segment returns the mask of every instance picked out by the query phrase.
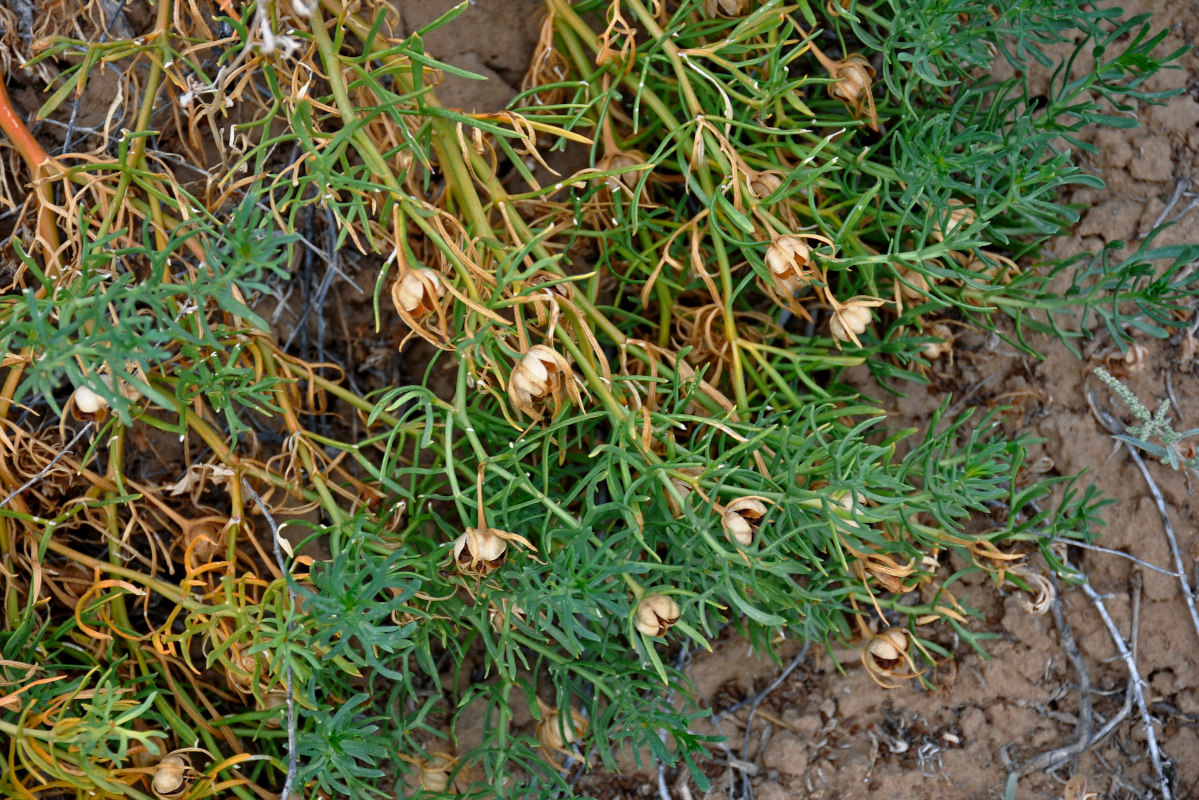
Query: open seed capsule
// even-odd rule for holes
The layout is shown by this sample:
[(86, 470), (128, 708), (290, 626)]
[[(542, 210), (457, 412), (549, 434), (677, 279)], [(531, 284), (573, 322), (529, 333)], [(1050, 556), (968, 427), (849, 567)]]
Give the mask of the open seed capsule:
[(502, 565), (506, 557), (507, 545), (506, 541), (490, 528), (467, 528), (465, 532), (455, 540), (453, 551), (454, 561), (460, 572), (476, 577), (484, 577)]
[(674, 600), (667, 595), (656, 593), (643, 597), (637, 607), (635, 614), (635, 626), (638, 631), (648, 636), (657, 637), (663, 636), (679, 619), (681, 614), (680, 608)]
[(722, 515), (722, 524), (727, 535), (734, 541), (740, 545), (746, 547), (753, 543), (759, 529), (761, 521), (768, 511), (765, 505), (760, 499), (752, 497), (746, 497), (737, 500), (727, 506)]
[(172, 800), (183, 796), (187, 791), (190, 785), (191, 764), (187, 756), (176, 752), (172, 752), (162, 758), (155, 769), (151, 785), (153, 793), (161, 800)]

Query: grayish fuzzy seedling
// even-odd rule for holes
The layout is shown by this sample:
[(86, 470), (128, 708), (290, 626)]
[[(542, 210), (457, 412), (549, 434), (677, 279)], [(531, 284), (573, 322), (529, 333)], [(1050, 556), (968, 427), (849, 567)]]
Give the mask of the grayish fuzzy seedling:
[[(1171, 403), (1169, 399), (1163, 399), (1152, 414), (1130, 389), (1103, 368), (1096, 368), (1094, 372), (1128, 407), (1141, 424), (1127, 427), (1125, 434), (1114, 434), (1114, 438), (1141, 449), (1159, 458), (1161, 463), (1170, 465), (1175, 470), (1183, 468), (1199, 469), (1199, 455), (1185, 457), (1183, 449), (1179, 446), (1182, 441), (1199, 433), (1199, 427), (1180, 432), (1174, 430), (1169, 418)], [(1159, 444), (1153, 442), (1154, 437), (1159, 440)]]

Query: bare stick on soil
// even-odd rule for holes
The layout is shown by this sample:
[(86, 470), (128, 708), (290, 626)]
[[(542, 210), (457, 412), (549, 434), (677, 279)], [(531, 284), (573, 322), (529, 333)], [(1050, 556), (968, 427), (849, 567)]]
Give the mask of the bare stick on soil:
[[(1009, 781), (1036, 771), (1053, 769), (1085, 752), (1106, 738), (1131, 712), (1134, 696), (1130, 684), (1125, 691), (1125, 698), (1122, 708), (1097, 731), (1092, 735), (1080, 735), (1075, 743), (1043, 753), (1029, 760), (1020, 769), (1009, 776)], [(1086, 729), (1089, 734), (1091, 711), (1086, 669), (1071, 632), (1061, 615), (1059, 594), (1053, 608), (1056, 621), (1063, 632), (1062, 645), (1080, 672), (1080, 679), (1086, 687), (1080, 700), (1080, 705), (1087, 710)], [(1132, 622), (1130, 636), (1132, 657), (1135, 662), (1138, 643), (1140, 602), (1142, 581), (1140, 573), (1134, 573), (1132, 579)], [(1084, 727), (1080, 718), (1080, 728)]]
[[(1166, 534), (1178, 579), (1187, 609), (1197, 636), (1199, 636), (1199, 610), (1196, 606), (1196, 598), (1186, 574), (1186, 570), (1163, 496), (1136, 448), (1124, 441), (1123, 443), (1147, 484), (1160, 516)], [(1123, 434), (1123, 429), (1111, 415), (1098, 408), (1089, 392), (1087, 397), (1093, 413), (1103, 426), (1112, 434)]]
[(1133, 656), (1127, 644), (1120, 634), (1105, 606), (1101, 597), (1088, 582), (1084, 580), (1079, 586), (1097, 610), (1129, 672), (1130, 680), (1129, 690), (1139, 710), (1146, 736), (1146, 745), (1157, 776), (1159, 787), (1163, 800), (1170, 800), (1172, 796), (1167, 778), (1164, 773), (1161, 753), (1158, 746), (1152, 720), (1145, 701), (1143, 691), (1143, 682)]
[(754, 697), (745, 699), (718, 713), (713, 715), (713, 719), (718, 719), (728, 716), (746, 706), (752, 706), (750, 716), (747, 722), (747, 728), (758, 705), (785, 681), (788, 676), (801, 664), (806, 657), (808, 651), (809, 643), (805, 642), (800, 652), (786, 669), (765, 689)]
[[(744, 705), (748, 702), (750, 709), (745, 722), (745, 734), (741, 762), (749, 763), (749, 750), (753, 719), (760, 704), (785, 681), (796, 668), (805, 660), (810, 643), (805, 642), (799, 653), (787, 668), (765, 689), (754, 697), (742, 702), (727, 710), (726, 714)], [(752, 800), (753, 796), (753, 790), (750, 782), (751, 772), (746, 769), (741, 769), (742, 774), (745, 799)]]
[(1162, 568), (1124, 552), (1072, 539), (1072, 540), (1061, 540), (1069, 546), (1106, 554), (1126, 559), (1152, 571), (1172, 577), (1179, 578), (1179, 573)]
[(1199, 635), (1199, 611), (1196, 607), (1196, 598), (1186, 574), (1177, 539), (1170, 520), (1163, 496), (1153, 479), (1143, 460), (1135, 448), (1125, 443), (1126, 447), (1147, 483), (1160, 515), (1169, 544), (1175, 568), (1187, 608), (1197, 635)]

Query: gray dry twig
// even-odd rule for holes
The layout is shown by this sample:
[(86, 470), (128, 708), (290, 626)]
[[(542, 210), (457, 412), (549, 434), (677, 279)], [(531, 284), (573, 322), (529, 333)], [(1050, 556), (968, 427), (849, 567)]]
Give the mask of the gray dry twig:
[[(1130, 684), (1125, 691), (1125, 699), (1121, 709), (1096, 732), (1090, 733), (1092, 710), (1089, 700), (1090, 688), (1086, 668), (1068, 625), (1065, 621), (1060, 608), (1061, 598), (1059, 593), (1053, 607), (1055, 621), (1062, 633), (1063, 648), (1080, 672), (1080, 682), (1083, 686), (1080, 708), (1085, 709), (1085, 726), (1080, 712), (1080, 733), (1076, 741), (1070, 745), (1045, 752), (1031, 759), (1011, 775), (1019, 777), (1041, 770), (1051, 770), (1089, 750), (1108, 736), (1131, 712), (1134, 697)], [(1139, 633), (1139, 620), (1141, 589), (1142, 582), (1140, 573), (1134, 573), (1132, 579), (1132, 620), (1130, 636), (1132, 658), (1135, 662)]]
[(1165, 774), (1161, 753), (1143, 692), (1144, 681), (1141, 677), (1133, 654), (1124, 640), (1107, 610), (1102, 598), (1094, 589), (1088, 580), (1084, 580), (1079, 586), (1097, 610), (1117, 649), (1119, 656), (1125, 663), (1130, 676), (1129, 691), (1140, 713), (1146, 737), (1146, 746), (1157, 777), (1159, 789), (1163, 800), (1171, 800), (1172, 796), (1168, 780)]
[[(1161, 492), (1136, 448), (1126, 442), (1122, 442), (1145, 480), (1159, 513), (1168, 542), (1174, 564), (1177, 579), (1180, 585), (1186, 607), (1197, 636), (1199, 636), (1199, 610), (1196, 603), (1196, 597), (1187, 576), (1181, 553), (1164, 498)], [(1097, 407), (1092, 396), (1088, 391), (1087, 396), (1092, 412), (1110, 434), (1119, 434), (1125, 432), (1111, 415)]]

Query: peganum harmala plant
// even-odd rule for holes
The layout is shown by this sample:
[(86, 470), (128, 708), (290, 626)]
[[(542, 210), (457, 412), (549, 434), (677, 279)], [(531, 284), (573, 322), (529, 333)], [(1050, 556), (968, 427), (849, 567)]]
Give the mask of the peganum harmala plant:
[[(100, 797), (399, 796), (415, 791), (512, 797), (563, 796), (585, 768), (615, 765), (621, 751), (696, 768), (710, 742), (692, 730), (702, 707), (676, 704), (668, 689), (687, 691), (678, 660), (732, 623), (765, 651), (781, 636), (855, 644), (880, 687), (920, 678), (949, 652), (944, 630), (977, 644), (974, 612), (954, 598), (948, 554), (1003, 581), (1027, 552), (1091, 532), (1097, 497), (1069, 486), (1046, 511), (1053, 484), (1024, 468), (1026, 440), (1005, 437), (1001, 412), (935, 415), (924, 432), (886, 430), (883, 411), (840, 381), (846, 367), (916, 380), (953, 350), (952, 325), (1028, 328), (1074, 337), (1065, 320), (1096, 315), (1120, 341), (1128, 324), (1162, 336), (1195, 288), (1185, 269), (1195, 249), (1142, 247), (1128, 261), (1035, 262), (1040, 245), (1078, 217), (1057, 195), (1069, 184), (1094, 184), (1071, 160), (1085, 124), (1127, 125), (1132, 105), (1162, 98), (1141, 84), (1179, 54), (1156, 55), (1148, 20), (1078, 2), (742, 2), (738, 0), (550, 0), (522, 93), (504, 110), (470, 114), (438, 103), (439, 75), (464, 73), (425, 52), (421, 32), (398, 34), (394, 9), (381, 4), (157, 2), (145, 32), (97, 4), (44, 14), (26, 39), (8, 11), (1, 43), (50, 94), (34, 117), (64, 124), (63, 145), (53, 150), (2, 93), (0, 124), (21, 164), (3, 185), (10, 219), (0, 316), (6, 374), (0, 393), (0, 563), (5, 575), (0, 660), (0, 727), (7, 739), (1, 791), (22, 798), (69, 790)], [(329, 336), (330, 286), (347, 269), (373, 286), (374, 336), (403, 357), (410, 380)], [(117, 99), (100, 124), (77, 127), (78, 105), (100, 67), (119, 76)], [(293, 272), (309, 304), (287, 323)], [(1046, 53), (1063, 43), (1073, 55), (1059, 65)], [(453, 25), (463, 3), (432, 26)], [(1050, 73), (1034, 93), (1034, 65)]]

